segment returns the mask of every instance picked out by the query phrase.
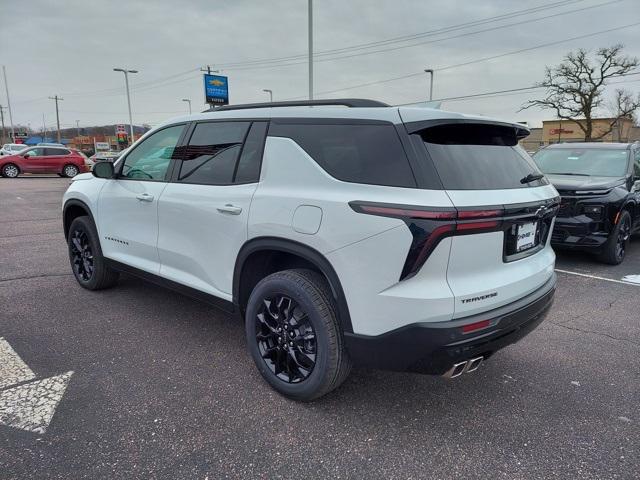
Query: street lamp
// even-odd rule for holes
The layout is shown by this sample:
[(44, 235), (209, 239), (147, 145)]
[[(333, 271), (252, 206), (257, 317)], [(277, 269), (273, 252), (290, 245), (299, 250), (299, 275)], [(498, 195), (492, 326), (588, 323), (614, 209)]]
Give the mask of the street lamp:
[(134, 131), (132, 117), (130, 97), (128, 77), (128, 73), (138, 73), (138, 70), (130, 70), (119, 68), (115, 68), (112, 70), (122, 72), (124, 73), (126, 90), (129, 117), (130, 125), (131, 143), (135, 142), (134, 141)]
[(189, 111), (190, 116), (192, 113), (191, 104), (191, 100), (186, 98), (183, 98), (182, 101), (188, 103)]
[(429, 73), (430, 75), (430, 85), (429, 96), (429, 100), (430, 102), (433, 98), (433, 87), (434, 77), (434, 73), (433, 69), (424, 69), (425, 73)]
[(263, 89), (263, 92), (268, 93), (270, 97), (270, 101), (272, 104), (273, 100), (273, 94), (272, 90), (268, 89)]

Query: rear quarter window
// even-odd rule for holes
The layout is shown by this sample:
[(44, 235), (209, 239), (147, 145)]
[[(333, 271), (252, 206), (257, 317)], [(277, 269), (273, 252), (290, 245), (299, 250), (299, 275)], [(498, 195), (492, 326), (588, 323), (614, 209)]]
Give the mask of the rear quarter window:
[(390, 124), (294, 124), (272, 123), (269, 132), (269, 136), (287, 137), (293, 140), (331, 176), (342, 181), (375, 185), (416, 188), (416, 182), (408, 160), (394, 125)]
[(516, 130), (508, 126), (485, 124), (447, 124), (424, 129), (419, 134), (446, 190), (484, 190), (526, 188), (547, 185), (548, 181), (544, 178), (523, 184), (521, 180), (528, 175), (541, 173), (532, 159), (517, 143)]

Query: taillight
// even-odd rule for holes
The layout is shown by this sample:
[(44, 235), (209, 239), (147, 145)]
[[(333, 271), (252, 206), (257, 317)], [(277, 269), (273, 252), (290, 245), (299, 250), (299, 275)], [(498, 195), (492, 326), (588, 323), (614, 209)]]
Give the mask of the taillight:
[(505, 211), (501, 208), (485, 207), (481, 209), (469, 209), (459, 210), (453, 207), (422, 207), (382, 204), (373, 204), (355, 201), (349, 204), (354, 211), (361, 213), (402, 219), (407, 225), (413, 237), (412, 243), (400, 277), (400, 281), (409, 278), (416, 274), (424, 264), (439, 242), (444, 238), (450, 236), (484, 232), (497, 230), (502, 224), (502, 218)]

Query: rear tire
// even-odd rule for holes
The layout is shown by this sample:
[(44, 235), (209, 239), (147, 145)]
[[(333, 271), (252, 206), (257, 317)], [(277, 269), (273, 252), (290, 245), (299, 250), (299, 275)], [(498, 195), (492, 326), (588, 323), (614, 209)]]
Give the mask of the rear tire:
[(600, 253), (599, 258), (602, 262), (612, 265), (618, 265), (624, 260), (629, 243), (631, 228), (631, 216), (629, 212), (624, 209), (621, 213), (616, 226), (610, 234), (608, 239), (603, 248), (603, 251)]
[(107, 266), (101, 250), (98, 234), (92, 220), (87, 216), (80, 216), (72, 221), (68, 234), (68, 247), (69, 257), (73, 273), (80, 286), (89, 290), (98, 290), (111, 287), (118, 281), (119, 273)]
[(2, 167), (2, 171), (1, 172), (3, 177), (10, 178), (15, 178), (19, 175), (20, 171), (18, 167), (15, 164), (9, 163)]
[(351, 362), (345, 349), (343, 335), (329, 289), (324, 277), (314, 271), (302, 269), (277, 272), (261, 280), (254, 289), (248, 301), (245, 326), (248, 348), (258, 369), (263, 377), (276, 391), (289, 398), (300, 401), (310, 401), (321, 397), (339, 386), (347, 377), (351, 368)]
[(68, 164), (63, 167), (63, 175), (68, 178), (72, 178), (79, 174), (79, 169), (76, 165), (70, 164)]

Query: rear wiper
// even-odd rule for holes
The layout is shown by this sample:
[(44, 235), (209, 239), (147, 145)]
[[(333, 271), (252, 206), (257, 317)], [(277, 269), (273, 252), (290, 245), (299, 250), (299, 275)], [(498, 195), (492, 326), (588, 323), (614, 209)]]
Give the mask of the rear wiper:
[(537, 174), (531, 173), (521, 179), (519, 182), (523, 184), (535, 181), (544, 178), (544, 174)]
[(547, 174), (554, 175), (565, 175), (582, 176), (591, 176), (587, 174), (577, 173), (567, 173), (555, 172), (547, 173)]

